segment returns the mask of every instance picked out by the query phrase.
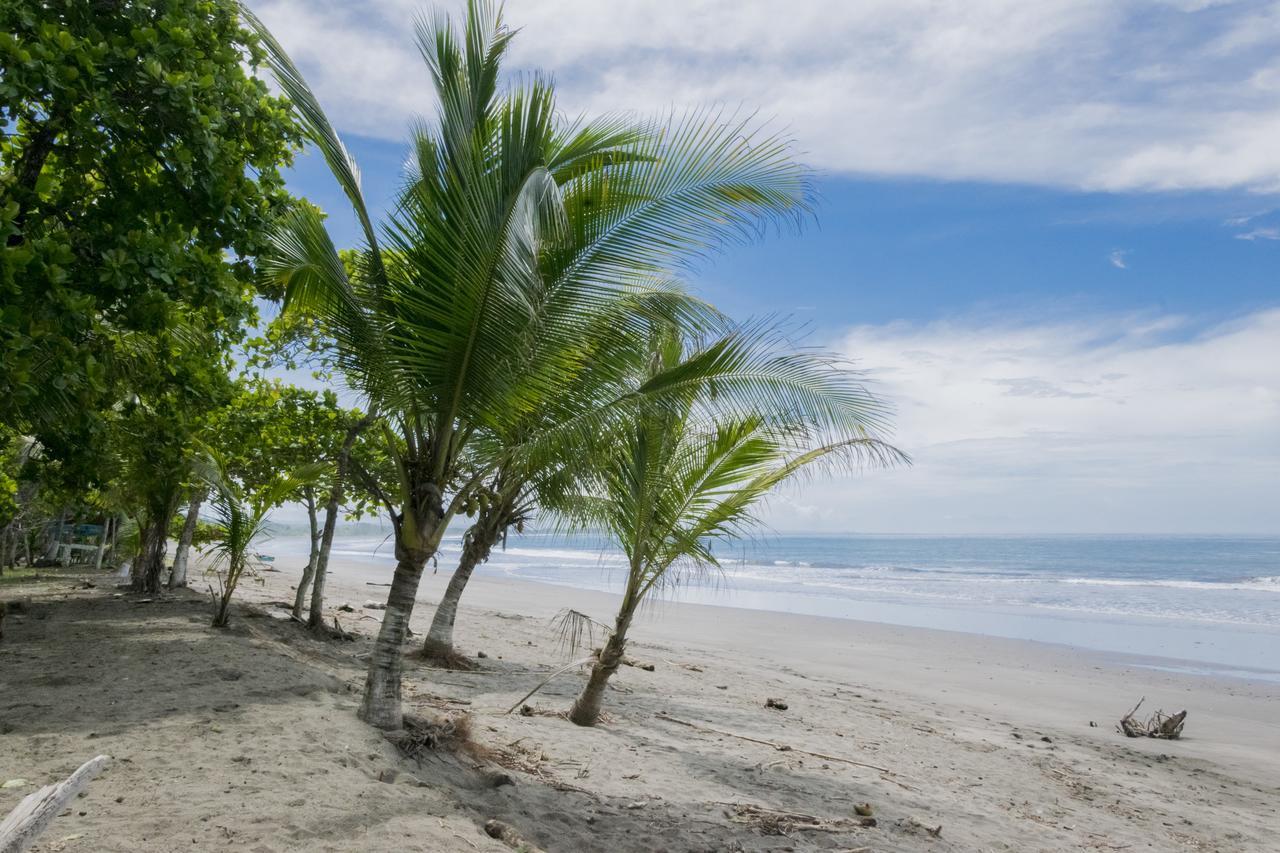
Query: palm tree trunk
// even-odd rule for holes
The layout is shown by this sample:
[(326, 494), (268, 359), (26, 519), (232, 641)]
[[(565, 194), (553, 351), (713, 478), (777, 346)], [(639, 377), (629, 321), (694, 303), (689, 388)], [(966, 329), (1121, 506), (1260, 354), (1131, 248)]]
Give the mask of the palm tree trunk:
[(377, 728), (389, 730), (402, 728), (403, 722), (401, 700), (402, 646), (406, 638), (418, 588), (424, 567), (434, 550), (416, 550), (411, 552), (397, 545), (398, 561), (379, 632), (372, 652), (359, 717)]
[(625, 606), (619, 614), (615, 623), (615, 629), (606, 642), (592, 669), (589, 679), (582, 692), (575, 701), (569, 714), (570, 721), (581, 726), (594, 726), (599, 720), (604, 692), (608, 681), (621, 664), (624, 657), (627, 631), (634, 611)]
[(496, 531), (492, 531), (485, 526), (477, 525), (473, 530), (473, 535), (468, 537), (459, 562), (436, 609), (423, 649), (423, 655), (429, 658), (446, 659), (453, 656), (453, 631), (458, 605), (468, 582), (476, 567), (487, 560), (496, 539)]
[(309, 556), (307, 564), (297, 587), (292, 613), (293, 619), (301, 621), (307, 594), (315, 574), (318, 562), (320, 542), (321, 537), (314, 491), (310, 486), (304, 490), (304, 497), (308, 512), (310, 534), (309, 539)]
[(170, 589), (187, 586), (187, 578), (189, 554), (199, 520), (199, 513), (203, 503), (207, 496), (207, 489), (199, 489), (193, 495), (184, 521), (184, 525), (176, 548), (172, 571), (169, 578), (168, 585)]

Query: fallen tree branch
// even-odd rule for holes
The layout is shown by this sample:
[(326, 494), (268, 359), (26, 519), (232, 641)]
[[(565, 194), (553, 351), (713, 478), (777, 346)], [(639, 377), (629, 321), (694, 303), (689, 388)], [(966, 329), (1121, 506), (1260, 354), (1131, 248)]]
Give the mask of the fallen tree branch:
[(834, 761), (875, 770), (887, 774), (893, 775), (893, 771), (879, 766), (840, 757), (793, 747), (788, 745), (727, 731), (717, 729), (707, 726), (678, 719), (662, 712), (658, 712), (655, 716), (661, 719), (708, 733), (731, 737), (750, 742), (771, 747), (779, 751), (792, 751), (829, 761)]
[(596, 660), (594, 653), (592, 656), (571, 663), (554, 672), (536, 686), (519, 700), (505, 712), (505, 715), (509, 715), (518, 709), (522, 704), (545, 686), (552, 680), (559, 675), (571, 669)]
[(0, 853), (22, 853), (32, 845), (53, 819), (111, 760), (109, 756), (99, 755), (82, 765), (63, 782), (46, 786), (24, 798), (9, 814), (0, 825)]

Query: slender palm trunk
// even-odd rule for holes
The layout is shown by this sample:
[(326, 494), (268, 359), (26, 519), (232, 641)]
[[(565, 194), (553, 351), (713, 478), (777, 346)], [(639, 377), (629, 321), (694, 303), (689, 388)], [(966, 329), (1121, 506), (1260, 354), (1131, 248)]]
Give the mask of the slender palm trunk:
[[(425, 564), (433, 556), (435, 548), (408, 550), (397, 541), (397, 564), (379, 632), (372, 652), (359, 716), (369, 724), (382, 729), (400, 729), (403, 724), (401, 698), (402, 647), (406, 638), (420, 580)], [(437, 539), (433, 534), (430, 541)], [(398, 541), (402, 536), (397, 532)]]
[(309, 558), (296, 590), (292, 613), (294, 619), (301, 621), (304, 608), (307, 598), (307, 594), (315, 574), (318, 561), (321, 536), (319, 526), (317, 508), (314, 491), (310, 486), (304, 490), (304, 499), (308, 512), (310, 537), (309, 538)]
[(172, 571), (169, 578), (168, 585), (170, 589), (187, 586), (187, 581), (189, 554), (199, 522), (199, 513), (203, 503), (207, 496), (207, 489), (200, 489), (193, 494), (184, 522), (175, 553)]
[(446, 659), (453, 655), (453, 633), (458, 605), (468, 582), (476, 567), (487, 560), (497, 537), (497, 531), (490, 525), (477, 524), (468, 536), (459, 562), (436, 609), (423, 649), (423, 655), (429, 658)]
[(626, 636), (635, 608), (624, 605), (615, 622), (615, 629), (606, 642), (592, 669), (588, 682), (581, 693), (575, 701), (569, 714), (570, 721), (581, 726), (593, 726), (599, 721), (604, 692), (609, 680), (621, 664), (625, 653)]

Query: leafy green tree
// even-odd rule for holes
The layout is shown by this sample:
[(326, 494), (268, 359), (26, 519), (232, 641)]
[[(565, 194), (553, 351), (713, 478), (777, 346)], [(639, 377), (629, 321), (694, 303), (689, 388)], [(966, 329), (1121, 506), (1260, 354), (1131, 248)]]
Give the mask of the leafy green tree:
[(332, 391), (319, 392), (267, 379), (247, 377), (241, 379), (231, 403), (214, 417), (206, 440), (217, 449), (228, 470), (240, 481), (249, 485), (267, 483), (278, 472), (293, 470), (310, 463), (320, 463), (324, 467), (320, 476), (309, 479), (291, 499), (300, 501), (307, 510), (309, 523), (309, 559), (296, 591), (293, 616), (301, 620), (312, 580), (321, 561), (322, 549), (328, 556), (320, 513), (331, 514), (328, 505), (337, 478), (340, 459), (346, 447), (349, 427), (361, 421), (360, 413), (343, 409)]
[(252, 71), (264, 57), (256, 34), (242, 24), (235, 0), (41, 0), (0, 3), (0, 269), (0, 422), (45, 441), (49, 432), (91, 433), (98, 428), (82, 423), (108, 414), (115, 403), (130, 396), (131, 369), (157, 355), (147, 341), (186, 325), (208, 330), (234, 328), (252, 309), (245, 296), (253, 259), (265, 248), (267, 227), (289, 203), (279, 168), (288, 162), (298, 137), (286, 100), (273, 96)]
[(240, 580), (249, 568), (250, 548), (265, 531), (269, 512), (322, 475), (326, 466), (322, 463), (312, 463), (287, 472), (277, 472), (251, 490), (234, 475), (221, 456), (211, 452), (210, 458), (201, 463), (201, 472), (211, 490), (212, 503), (217, 516), (213, 545), (217, 558), (219, 588), (215, 596), (214, 627), (223, 627), (228, 623), (230, 602)]
[[(825, 457), (838, 456), (882, 465), (905, 459), (900, 453), (876, 437), (884, 407), (859, 386), (855, 378), (809, 352), (781, 356), (794, 370), (808, 372), (819, 399), (779, 409), (769, 397), (760, 398), (757, 413), (725, 416), (709, 386), (694, 387), (681, 404), (642, 404), (595, 448), (596, 472), (584, 479), (593, 489), (566, 503), (573, 518), (592, 529), (607, 531), (627, 559), (626, 584), (613, 628), (592, 667), (589, 680), (568, 715), (572, 722), (586, 727), (597, 723), (606, 684), (623, 660), (627, 634), (636, 611), (647, 596), (682, 573), (718, 567), (714, 544), (740, 535), (756, 523), (751, 512), (779, 484)], [(657, 340), (648, 379), (681, 367), (682, 344), (674, 334)], [(696, 363), (706, 353), (696, 353), (683, 364)]]
[[(288, 292), (288, 305), (324, 319), (342, 373), (383, 415), (380, 431), (397, 471), (397, 489), (383, 498), (392, 519), (397, 565), (366, 681), (361, 717), (380, 728), (400, 727), (401, 652), (424, 564), (436, 554), (445, 528), (502, 460), (483, 458), (482, 436), (561, 393), (582, 368), (582, 336), (610, 312), (623, 328), (633, 320), (616, 306), (639, 291), (659, 290), (674, 269), (727, 240), (753, 238), (769, 223), (795, 222), (809, 210), (808, 173), (790, 158), (785, 140), (761, 135), (748, 123), (700, 113), (646, 122), (619, 119), (567, 122), (559, 116), (550, 82), (536, 75), (499, 88), (500, 64), (511, 38), (492, 3), (470, 2), (461, 34), (444, 17), (419, 24), (417, 37), (441, 104), (435, 124), (414, 132), (413, 175), (386, 228), (375, 229), (360, 191), (356, 168), (295, 66), (263, 30), (277, 77), (297, 109), (307, 135), (325, 157), (363, 225), (364, 242), (355, 275), (349, 275), (318, 217), (305, 209), (291, 215), (278, 235), (269, 270)], [(559, 413), (565, 430), (590, 431), (584, 413), (598, 401), (567, 400)], [(676, 313), (689, 301), (671, 300)]]

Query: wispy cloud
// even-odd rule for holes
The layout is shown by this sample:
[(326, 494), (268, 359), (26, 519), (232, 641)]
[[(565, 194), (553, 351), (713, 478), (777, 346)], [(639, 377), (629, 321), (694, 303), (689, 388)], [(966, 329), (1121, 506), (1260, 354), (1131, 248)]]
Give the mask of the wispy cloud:
[[(1246, 187), (1263, 190), (1280, 189), (1280, 113), (1280, 19), (1273, 4), (1192, 0), (975, 0), (942, 4), (929, 0), (815, 0), (783, 9), (772, 0), (689, 0), (680, 4), (642, 0), (542, 0), (507, 4), (509, 22), (523, 29), (515, 44), (512, 69), (544, 68), (558, 75), (566, 112), (656, 111), (710, 103), (755, 108), (791, 133), (810, 163), (839, 172), (1021, 182), (1109, 190)], [(296, 56), (344, 131), (401, 139), (410, 118), (432, 112), (427, 76), (412, 44), (408, 24), (425, 0), (255, 0), (254, 5)]]
[(1280, 240), (1280, 227), (1259, 227), (1246, 232), (1240, 233), (1235, 235), (1236, 239), (1251, 241), (1262, 240)]
[(1128, 253), (1127, 250), (1116, 249), (1109, 253), (1108, 259), (1112, 266), (1122, 270), (1128, 268), (1126, 257)]
[(1070, 322), (957, 322), (856, 327), (844, 339), (843, 350), (871, 373), (876, 389), (897, 407), (895, 442), (914, 456), (914, 467), (805, 486), (801, 502), (821, 510), (798, 514), (782, 501), (772, 508), (776, 528), (944, 532), (1280, 532), (1280, 379), (1280, 309), (1257, 313), (1189, 335), (1183, 318), (1092, 317)]

